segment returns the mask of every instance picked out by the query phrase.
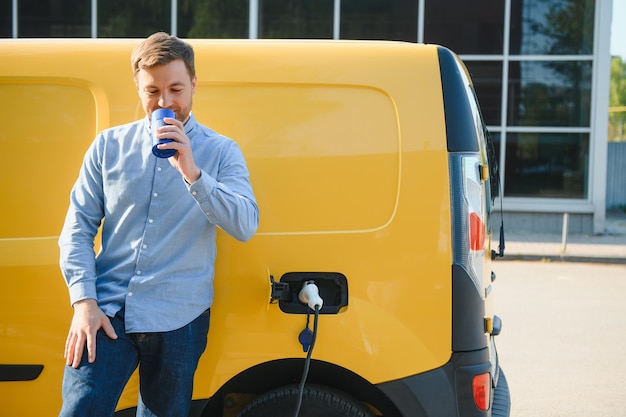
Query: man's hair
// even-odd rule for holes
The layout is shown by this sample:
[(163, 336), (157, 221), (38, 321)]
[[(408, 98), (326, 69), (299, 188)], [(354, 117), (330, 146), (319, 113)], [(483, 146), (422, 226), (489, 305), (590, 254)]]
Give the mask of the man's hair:
[(191, 78), (195, 77), (194, 53), (193, 48), (187, 43), (176, 37), (164, 32), (157, 32), (147, 38), (138, 45), (131, 54), (131, 65), (135, 76), (140, 70), (166, 64), (177, 59), (182, 59)]

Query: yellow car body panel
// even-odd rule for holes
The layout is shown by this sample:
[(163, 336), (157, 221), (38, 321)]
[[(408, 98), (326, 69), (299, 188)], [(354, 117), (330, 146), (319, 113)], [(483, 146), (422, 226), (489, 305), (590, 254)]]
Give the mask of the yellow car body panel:
[[(437, 46), (387, 42), (277, 41), (227, 41), (193, 40), (198, 78), (193, 110), (198, 120), (239, 143), (246, 158), (262, 217), (257, 235), (245, 244), (219, 233), (214, 298), (208, 344), (197, 371), (194, 398), (209, 398), (238, 374), (257, 365), (286, 358), (304, 358), (298, 335), (305, 325), (305, 315), (284, 313), (276, 303), (270, 304), (270, 275), (277, 281), (286, 273), (313, 271), (338, 272), (348, 277), (349, 303), (336, 314), (321, 315), (313, 358), (351, 371), (374, 385), (442, 367), (452, 355), (451, 207), (445, 117)], [(42, 364), (42, 374), (32, 381), (0, 382), (2, 415), (53, 416), (60, 409), (64, 343), (72, 313), (65, 285), (59, 270), (57, 240), (68, 204), (69, 192), (77, 176), (83, 154), (99, 130), (144, 117), (132, 78), (129, 56), (138, 40), (0, 40), (0, 142), (4, 156), (0, 169), (2, 212), (0, 219), (0, 364)], [(136, 405), (138, 384), (133, 377), (117, 406), (122, 409)]]

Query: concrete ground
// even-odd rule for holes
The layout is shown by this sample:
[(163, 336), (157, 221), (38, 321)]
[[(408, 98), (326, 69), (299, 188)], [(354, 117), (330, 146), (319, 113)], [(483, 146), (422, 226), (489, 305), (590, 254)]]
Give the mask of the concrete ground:
[(511, 393), (511, 417), (626, 417), (626, 386), (623, 381), (626, 371), (626, 265), (618, 264), (540, 261), (504, 261), (491, 264), (497, 275), (493, 290), (495, 313), (502, 318), (502, 332), (496, 339), (502, 368), (506, 374)]

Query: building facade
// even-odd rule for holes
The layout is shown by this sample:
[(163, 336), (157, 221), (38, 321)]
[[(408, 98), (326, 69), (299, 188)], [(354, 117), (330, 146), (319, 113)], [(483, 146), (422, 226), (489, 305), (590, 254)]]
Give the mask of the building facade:
[(563, 213), (569, 213), (570, 232), (603, 233), (606, 207), (608, 106), (610, 75), (610, 35), (612, 0), (133, 0), (0, 0), (0, 38), (84, 37), (89, 38), (124, 37), (143, 37), (161, 29), (183, 38), (253, 38), (378, 39), (441, 44), (458, 53), (471, 72), (485, 121), (493, 138), (500, 158), (502, 207), (508, 229), (519, 230), (561, 231)]

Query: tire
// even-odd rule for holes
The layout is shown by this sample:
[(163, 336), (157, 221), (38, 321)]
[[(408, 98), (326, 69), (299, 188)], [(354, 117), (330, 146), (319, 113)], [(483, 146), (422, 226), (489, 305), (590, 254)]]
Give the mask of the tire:
[(508, 383), (506, 379), (505, 374), (500, 367), (499, 372), (498, 384), (495, 389), (493, 402), (492, 409), (492, 417), (509, 417), (510, 413), (510, 393)]
[[(323, 387), (306, 385), (304, 389), (301, 408), (298, 417), (374, 417), (370, 410), (357, 400), (337, 391)], [(294, 417), (296, 409), (299, 392), (298, 386), (287, 386), (268, 392), (260, 396), (244, 407), (236, 417)]]

